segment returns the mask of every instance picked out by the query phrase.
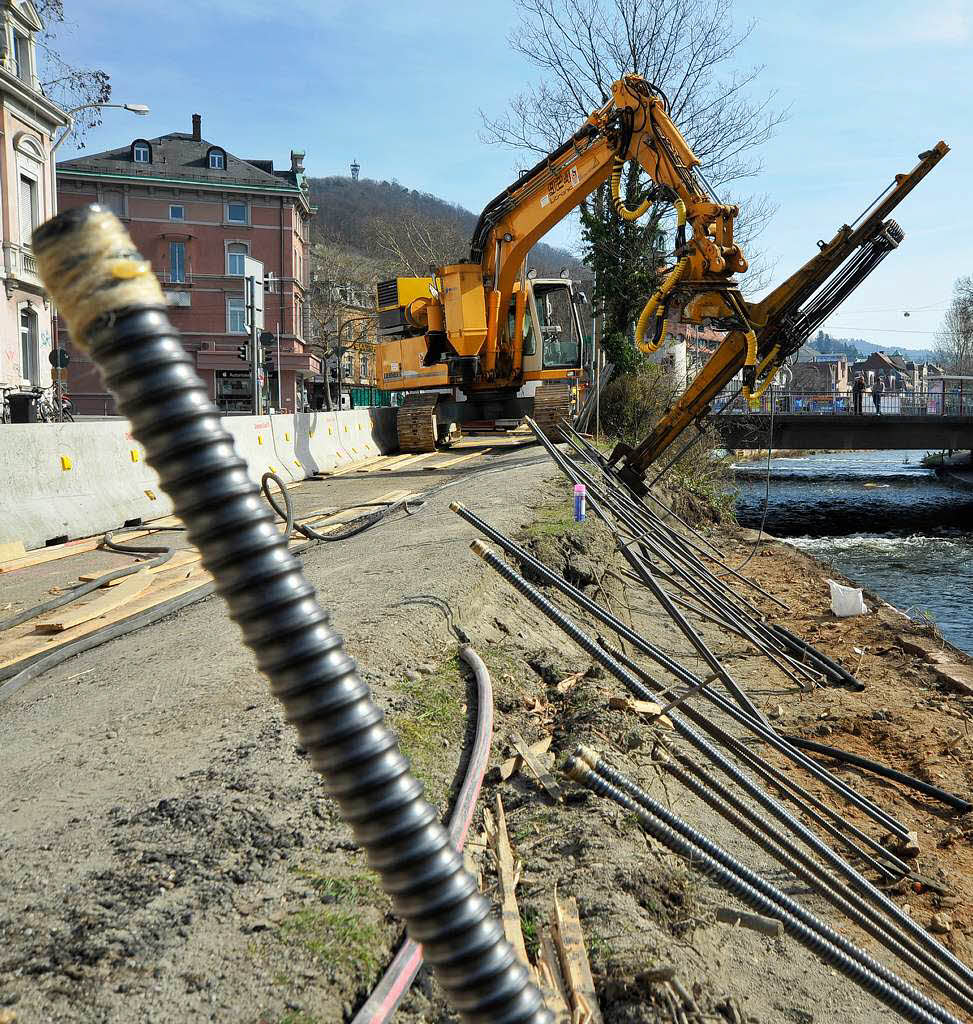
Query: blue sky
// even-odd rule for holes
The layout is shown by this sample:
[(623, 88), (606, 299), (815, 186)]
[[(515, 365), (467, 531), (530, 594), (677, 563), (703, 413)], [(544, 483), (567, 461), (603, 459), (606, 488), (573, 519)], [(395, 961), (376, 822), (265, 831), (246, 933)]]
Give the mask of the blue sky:
[[(361, 161), (363, 177), (390, 179), (478, 210), (510, 181), (522, 159), (481, 141), (479, 109), (494, 114), (536, 74), (505, 42), (518, 10), (515, 2), (492, 0), (448, 5), (421, 0), (399, 3), (297, 0), (275, 5), (262, 0), (204, 0), (200, 4), (119, 4), (113, 0), (65, 0), (69, 21), (60, 44), (69, 59), (108, 70), (117, 102), (148, 103), (153, 113), (144, 119), (113, 109), (87, 141), (88, 152), (110, 148), (134, 138), (190, 129), (192, 112), (203, 114), (203, 135), (242, 157), (270, 158), (286, 167), (290, 148), (305, 149), (310, 175), (346, 174), (353, 157)], [(968, 199), (973, 181), (973, 124), (970, 81), (973, 76), (973, 0), (945, 0), (920, 8), (903, 0), (789, 5), (769, 0), (736, 0), (736, 23), (757, 22), (740, 55), (741, 64), (764, 64), (757, 89), (775, 92), (778, 106), (790, 108), (788, 120), (762, 152), (764, 170), (752, 187), (771, 196), (779, 210), (758, 243), (778, 282), (816, 252), (815, 242), (858, 214), (898, 173), (912, 169), (918, 152), (944, 138), (954, 149), (896, 212), (907, 239), (825, 326), (837, 336), (861, 336), (891, 348), (929, 346), (950, 296), (954, 277), (973, 272), (973, 216)], [(564, 224), (547, 240), (571, 247), (575, 242), (573, 226)], [(69, 142), (60, 152), (75, 155)]]

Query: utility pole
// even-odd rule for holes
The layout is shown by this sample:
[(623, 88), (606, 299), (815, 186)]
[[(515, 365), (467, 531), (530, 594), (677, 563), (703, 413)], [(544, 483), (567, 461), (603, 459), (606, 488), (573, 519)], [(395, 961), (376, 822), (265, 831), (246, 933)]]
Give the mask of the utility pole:
[(260, 336), (264, 326), (264, 310), (263, 306), (264, 288), (264, 267), (262, 262), (245, 255), (244, 260), (244, 273), (245, 321), (249, 334), (249, 352), (253, 415), (261, 415), (263, 411), (262, 386), (264, 371), (261, 351)]

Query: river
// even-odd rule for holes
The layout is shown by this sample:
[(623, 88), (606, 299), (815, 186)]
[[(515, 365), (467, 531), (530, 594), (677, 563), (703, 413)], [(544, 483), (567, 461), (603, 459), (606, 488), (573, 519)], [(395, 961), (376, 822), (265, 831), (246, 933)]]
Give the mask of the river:
[[(973, 490), (955, 486), (920, 465), (921, 452), (892, 450), (871, 452), (847, 452), (772, 459), (765, 530), (834, 567), (845, 576), (874, 591), (915, 618), (930, 617), (950, 642), (973, 655)], [(758, 528), (764, 511), (766, 462), (738, 465), (738, 518), (743, 525)]]

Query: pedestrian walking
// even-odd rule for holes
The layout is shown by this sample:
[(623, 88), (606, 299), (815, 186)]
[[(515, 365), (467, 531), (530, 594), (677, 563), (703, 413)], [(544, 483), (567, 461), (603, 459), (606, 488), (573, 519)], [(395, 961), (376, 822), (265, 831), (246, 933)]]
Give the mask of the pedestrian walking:
[(853, 398), (853, 409), (855, 415), (863, 415), (863, 396), (865, 388), (865, 382), (862, 374), (858, 373), (854, 379), (852, 388)]
[(882, 376), (877, 376), (872, 388), (872, 399), (876, 415), (880, 415), (881, 411), (880, 407), (882, 394), (885, 392), (885, 383)]

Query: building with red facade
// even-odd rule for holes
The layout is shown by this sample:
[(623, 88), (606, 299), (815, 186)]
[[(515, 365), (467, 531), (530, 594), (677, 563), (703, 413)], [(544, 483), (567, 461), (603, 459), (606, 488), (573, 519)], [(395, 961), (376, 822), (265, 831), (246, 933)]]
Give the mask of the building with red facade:
[[(192, 115), (192, 133), (175, 132), (153, 139), (136, 138), (119, 149), (59, 162), (56, 167), (58, 203), (61, 210), (96, 202), (114, 211), (123, 220), (141, 254), (150, 260), (168, 298), (170, 316), (217, 405), (227, 413), (250, 412), (252, 400), (248, 364), (239, 358), (238, 347), (247, 343), (243, 274), (245, 255), (264, 263), (264, 329), (274, 335), (263, 385), (265, 407), (297, 412), (304, 406), (306, 381), (321, 374), (320, 360), (306, 349), (310, 205), (301, 152), (292, 152), (289, 170), (276, 170), (270, 160), (242, 160), (221, 146), (203, 139), (200, 114)], [(62, 333), (61, 343), (70, 349), (68, 387), (80, 414), (110, 414), (115, 410), (94, 366)]]

